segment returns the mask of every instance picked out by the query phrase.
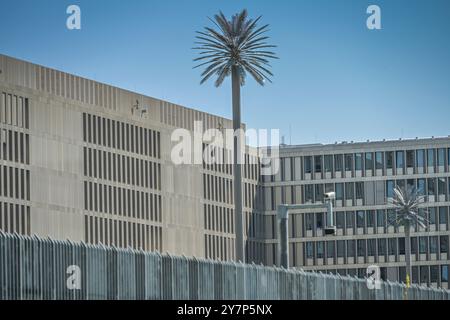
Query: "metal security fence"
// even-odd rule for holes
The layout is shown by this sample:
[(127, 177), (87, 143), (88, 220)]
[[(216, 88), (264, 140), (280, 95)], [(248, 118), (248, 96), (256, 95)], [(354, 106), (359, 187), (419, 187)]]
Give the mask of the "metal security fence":
[(356, 299), (360, 300), (401, 299), (450, 299), (450, 291), (413, 285), (409, 290), (401, 283), (382, 282), (379, 290), (369, 290), (364, 279), (327, 274), (305, 272), (300, 270), (278, 268), (229, 262), (221, 262), (125, 249), (46, 239), (4, 233), (0, 232), (0, 299), (72, 299), (76, 300), (93, 299), (186, 299), (243, 300), (247, 299), (262, 300), (295, 299), (309, 300), (318, 299)]

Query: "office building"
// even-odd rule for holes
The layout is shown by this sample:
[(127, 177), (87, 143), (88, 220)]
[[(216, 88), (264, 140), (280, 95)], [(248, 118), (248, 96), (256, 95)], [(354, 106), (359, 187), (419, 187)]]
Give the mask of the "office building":
[(448, 287), (449, 241), (450, 138), (439, 138), (353, 143), (340, 143), (325, 145), (283, 146), (280, 151), (281, 169), (276, 176), (263, 176), (264, 202), (264, 213), (272, 216), (270, 225), (265, 229), (266, 263), (277, 263), (276, 209), (279, 204), (310, 203), (323, 202), (324, 193), (333, 191), (337, 195), (334, 204), (334, 219), (337, 230), (337, 236), (324, 236), (325, 209), (305, 210), (292, 210), (289, 218), (290, 256), (290, 266), (319, 271), (364, 276), (368, 265), (374, 264), (381, 267), (382, 278), (400, 281), (405, 280), (405, 248), (404, 227), (394, 227), (390, 222), (394, 220), (395, 212), (389, 203), (393, 196), (394, 186), (415, 186), (426, 197), (419, 211), (428, 221), (426, 229), (415, 225), (411, 237), (413, 282), (417, 282)]

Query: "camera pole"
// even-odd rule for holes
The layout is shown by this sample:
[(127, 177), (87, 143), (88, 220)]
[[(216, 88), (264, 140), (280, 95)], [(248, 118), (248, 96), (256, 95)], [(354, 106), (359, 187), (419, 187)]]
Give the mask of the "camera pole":
[(334, 235), (336, 232), (336, 228), (334, 225), (332, 200), (334, 199), (334, 193), (333, 192), (325, 194), (326, 199), (325, 203), (315, 204), (309, 204), (279, 205), (277, 209), (278, 220), (279, 248), (279, 265), (287, 270), (289, 267), (289, 246), (288, 248), (289, 241), (288, 230), (289, 210), (301, 210), (310, 209), (327, 208), (327, 216), (325, 230), (325, 235)]

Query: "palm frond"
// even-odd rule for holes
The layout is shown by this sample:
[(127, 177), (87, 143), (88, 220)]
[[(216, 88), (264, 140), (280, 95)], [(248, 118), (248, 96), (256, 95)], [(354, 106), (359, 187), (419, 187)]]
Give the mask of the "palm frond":
[(198, 63), (194, 68), (204, 67), (202, 74), (201, 84), (205, 82), (213, 76), (216, 76), (215, 85), (220, 86), (223, 82), (231, 73), (235, 66), (242, 86), (245, 84), (245, 79), (248, 72), (260, 85), (264, 85), (266, 81), (271, 82), (273, 74), (270, 70), (271, 66), (269, 60), (278, 58), (275, 53), (269, 50), (276, 47), (266, 42), (270, 38), (266, 35), (269, 26), (268, 24), (258, 27), (258, 24), (261, 20), (261, 16), (255, 19), (249, 19), (247, 10), (242, 10), (241, 12), (233, 15), (229, 21), (221, 11), (212, 18), (207, 18), (213, 23), (213, 27), (206, 27), (201, 31), (196, 31), (196, 45), (193, 49), (199, 51), (198, 56), (192, 60)]
[(426, 214), (427, 210), (426, 208), (418, 208), (424, 197), (420, 195), (416, 187), (412, 186), (408, 186), (405, 188), (396, 186), (393, 191), (394, 193), (394, 198), (390, 200), (390, 204), (394, 207), (395, 213), (395, 218), (388, 222), (396, 226), (414, 223), (419, 225), (424, 228), (426, 228), (426, 224), (429, 223), (425, 217), (421, 215), (421, 211)]

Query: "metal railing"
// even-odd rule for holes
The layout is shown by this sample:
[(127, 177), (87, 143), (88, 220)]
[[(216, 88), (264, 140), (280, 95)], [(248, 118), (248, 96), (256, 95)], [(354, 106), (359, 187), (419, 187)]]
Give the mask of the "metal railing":
[(306, 272), (294, 269), (286, 269), (230, 262), (223, 262), (175, 256), (151, 252), (94, 245), (10, 234), (0, 233), (0, 299), (73, 299), (77, 300), (92, 299), (184, 299), (242, 300), (249, 299), (259, 300), (298, 299), (308, 300), (319, 299), (356, 299), (360, 300), (399, 299), (450, 299), (450, 291), (413, 285), (408, 290), (403, 284), (381, 281), (379, 290), (369, 290), (365, 280), (346, 276)]

